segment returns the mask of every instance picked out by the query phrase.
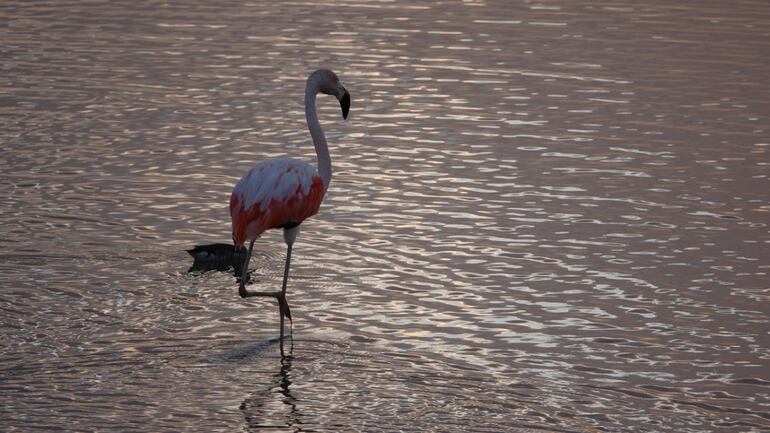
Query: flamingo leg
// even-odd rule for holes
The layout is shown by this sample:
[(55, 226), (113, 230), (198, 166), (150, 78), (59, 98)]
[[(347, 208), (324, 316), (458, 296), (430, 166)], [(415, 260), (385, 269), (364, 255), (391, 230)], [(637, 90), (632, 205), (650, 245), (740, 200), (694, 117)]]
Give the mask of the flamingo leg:
[(249, 248), (243, 267), (239, 287), (239, 294), (242, 298), (253, 297), (273, 297), (278, 301), (280, 318), (280, 344), (281, 356), (285, 357), (283, 344), (284, 336), (284, 326), (285, 318), (288, 318), (290, 323), (290, 337), (293, 336), (293, 324), (289, 306), (286, 297), (286, 291), (289, 273), (292, 248), (293, 243), (288, 243), (286, 259), (282, 287), (280, 291), (250, 291), (246, 290), (245, 285), (247, 274), (248, 266), (252, 252), (254, 241), (251, 241)]
[(242, 298), (253, 297), (271, 297), (279, 299), (281, 292), (277, 291), (250, 291), (246, 290), (245, 285), (246, 279), (248, 276), (248, 267), (253, 247), (255, 240), (251, 240), (248, 252), (244, 262), (239, 283), (239, 294)]
[(248, 273), (248, 268), (255, 240), (251, 240), (249, 246), (248, 252), (244, 261), (243, 266), (241, 272), (241, 276), (239, 284), (239, 295), (243, 298), (250, 296), (249, 292), (245, 288), (246, 280)]
[(283, 343), (284, 335), (284, 317), (288, 318), (290, 322), (290, 335), (293, 335), (293, 324), (288, 303), (285, 297), (290, 266), (292, 247), (293, 243), (288, 243), (282, 288), (278, 297), (277, 297), (279, 305), (280, 321), (280, 347), (282, 358), (284, 355)]

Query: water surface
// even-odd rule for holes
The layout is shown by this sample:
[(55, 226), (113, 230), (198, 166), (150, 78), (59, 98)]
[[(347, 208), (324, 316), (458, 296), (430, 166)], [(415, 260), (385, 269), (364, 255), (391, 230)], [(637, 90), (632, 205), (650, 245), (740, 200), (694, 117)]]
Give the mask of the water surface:
[[(768, 333), (770, 88), (768, 71), (770, 8), (765, 1), (639, 2), (484, 1), (196, 2), (3, 2), (0, 29), (0, 414), (3, 431), (586, 431), (770, 432), (770, 340)], [(350, 119), (342, 123), (334, 98), (319, 98), (320, 117), (331, 145), (335, 175), (320, 214), (307, 222), (295, 247), (289, 297), (295, 319), (292, 358), (281, 361), (277, 345), (277, 307), (268, 301), (240, 299), (231, 273), (188, 273), (192, 245), (230, 241), (227, 204), (233, 184), (256, 161), (288, 155), (314, 161), (304, 121), (302, 92), (306, 75), (321, 65), (336, 70), (353, 97)], [(278, 231), (258, 240), (252, 286), (269, 290), (280, 284), (285, 246)]]

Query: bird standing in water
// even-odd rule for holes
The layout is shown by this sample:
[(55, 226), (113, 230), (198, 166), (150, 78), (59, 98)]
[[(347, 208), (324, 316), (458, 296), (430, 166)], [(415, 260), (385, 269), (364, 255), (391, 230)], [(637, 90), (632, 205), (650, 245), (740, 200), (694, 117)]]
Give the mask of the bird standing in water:
[[(233, 239), (237, 250), (245, 247), (245, 242), (250, 241), (239, 281), (239, 293), (241, 297), (274, 297), (278, 300), (280, 319), (280, 350), (283, 357), (284, 317), (292, 318), (286, 298), (286, 291), (292, 248), (299, 232), (300, 224), (306, 219), (316, 214), (330, 183), (332, 172), (331, 160), (326, 139), (320, 125), (316, 110), (316, 95), (320, 93), (336, 96), (341, 106), (343, 119), (347, 118), (350, 105), (350, 95), (340, 83), (336, 74), (329, 70), (321, 69), (312, 73), (307, 80), (305, 92), (305, 112), (309, 130), (317, 155), (318, 169), (305, 162), (288, 158), (270, 160), (259, 163), (246, 173), (235, 186), (230, 201)], [(254, 242), (264, 231), (282, 227), (287, 250), (282, 287), (280, 291), (248, 291), (245, 286), (248, 268)]]

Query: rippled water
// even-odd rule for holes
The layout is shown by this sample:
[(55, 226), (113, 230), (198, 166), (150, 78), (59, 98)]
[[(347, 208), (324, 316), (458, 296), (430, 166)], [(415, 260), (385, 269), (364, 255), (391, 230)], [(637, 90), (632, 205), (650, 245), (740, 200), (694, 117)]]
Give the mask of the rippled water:
[[(766, 1), (634, 2), (497, 1), (197, 2), (3, 2), (0, 26), (0, 415), (2, 430), (153, 431), (589, 431), (770, 432), (769, 246), (770, 8)], [(230, 241), (227, 204), (232, 185), (256, 161), (286, 155), (314, 159), (303, 116), (302, 95), (306, 74), (321, 65), (336, 70), (354, 97), (350, 120), (342, 122), (334, 99), (319, 98), (319, 109), (332, 149), (335, 176), (321, 212), (306, 224), (295, 248), (289, 296), (295, 318), (293, 356), (281, 362), (277, 345), (277, 309), (274, 303), (240, 299), (231, 273), (187, 273), (192, 245)], [(278, 231), (258, 240), (254, 287), (273, 289), (281, 282), (284, 245)]]

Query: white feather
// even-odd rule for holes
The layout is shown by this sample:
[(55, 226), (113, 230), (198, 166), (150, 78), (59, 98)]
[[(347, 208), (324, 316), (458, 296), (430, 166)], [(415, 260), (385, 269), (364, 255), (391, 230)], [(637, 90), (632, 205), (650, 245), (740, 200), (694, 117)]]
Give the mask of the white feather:
[(241, 178), (234, 188), (234, 193), (241, 198), (244, 208), (248, 208), (260, 202), (260, 209), (264, 211), (273, 199), (281, 201), (287, 199), (296, 192), (298, 185), (305, 196), (309, 193), (312, 183), (313, 176), (318, 174), (314, 168), (305, 162), (289, 158), (284, 158), (264, 161), (255, 166)]

